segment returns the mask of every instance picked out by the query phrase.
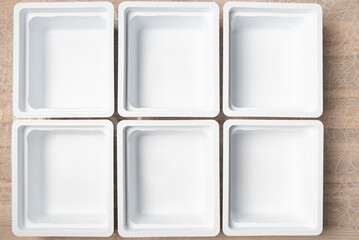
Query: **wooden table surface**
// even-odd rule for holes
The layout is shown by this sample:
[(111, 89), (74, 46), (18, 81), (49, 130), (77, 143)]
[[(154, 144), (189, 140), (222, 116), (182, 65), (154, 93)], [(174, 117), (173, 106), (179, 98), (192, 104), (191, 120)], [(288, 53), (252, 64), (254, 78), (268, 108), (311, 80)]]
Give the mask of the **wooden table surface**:
[[(325, 131), (324, 192), (324, 231), (319, 237), (227, 237), (221, 232), (215, 239), (359, 239), (359, 0), (345, 0), (315, 1), (300, 1), (301, 2), (317, 2), (323, 6), (324, 56), (324, 113), (320, 119), (324, 123)], [(11, 127), (14, 118), (12, 112), (12, 59), (13, 7), (17, 1), (6, 0), (0, 2), (0, 239), (50, 239), (48, 238), (20, 238), (13, 235), (11, 229)], [(115, 8), (115, 25), (117, 31), (117, 7), (121, 1), (112, 1)], [(221, 126), (227, 117), (221, 112), (217, 119)], [(117, 113), (110, 119), (115, 123), (122, 119)], [(122, 238), (115, 232), (112, 237), (103, 239), (118, 239)], [(217, 0), (221, 10), (225, 1)], [(117, 228), (117, 223), (115, 219), (115, 228)]]

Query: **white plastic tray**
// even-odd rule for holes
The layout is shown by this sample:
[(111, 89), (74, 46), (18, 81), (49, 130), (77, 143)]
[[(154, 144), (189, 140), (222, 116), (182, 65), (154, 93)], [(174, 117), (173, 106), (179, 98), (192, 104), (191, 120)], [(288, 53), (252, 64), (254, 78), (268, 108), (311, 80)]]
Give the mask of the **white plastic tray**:
[(14, 9), (14, 63), (13, 74), (14, 78), (13, 95), (13, 110), (16, 117), (107, 117), (112, 115), (114, 111), (114, 15), (113, 5), (107, 2), (85, 3), (62, 3), (21, 3), (16, 5)]
[(119, 43), (118, 108), (119, 114), (126, 117), (141, 116), (203, 117), (215, 117), (219, 112), (219, 9), (217, 3), (203, 2), (124, 2), (119, 5)]
[(229, 120), (224, 123), (223, 144), (223, 230), (225, 234), (230, 236), (271, 235), (317, 235), (321, 233), (322, 229), (323, 191), (323, 126), (320, 121), (302, 120)]
[(323, 104), (322, 94), (322, 10), (319, 4), (278, 3), (261, 3), (229, 2), (224, 5), (223, 12), (223, 111), (228, 116), (294, 117), (319, 117), (322, 113)]
[(113, 124), (106, 120), (53, 120), (20, 120), (13, 123), (12, 142), (12, 228), (16, 236), (110, 236), (113, 232), (114, 227), (113, 180)]
[(209, 120), (198, 121), (165, 121), (121, 121), (118, 125), (118, 165), (118, 232), (123, 237), (173, 237), (196, 236), (214, 236), (218, 234), (220, 229), (219, 208), (219, 127), (217, 122)]

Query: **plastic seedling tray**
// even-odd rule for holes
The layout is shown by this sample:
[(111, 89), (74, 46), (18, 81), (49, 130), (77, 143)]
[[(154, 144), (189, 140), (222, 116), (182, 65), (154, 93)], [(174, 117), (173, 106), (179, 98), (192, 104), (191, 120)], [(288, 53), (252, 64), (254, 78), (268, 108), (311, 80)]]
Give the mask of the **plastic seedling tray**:
[(219, 211), (219, 127), (217, 122), (209, 120), (197, 121), (129, 121), (120, 121), (118, 125), (118, 223), (119, 234), (123, 237), (173, 237), (196, 236), (214, 236), (218, 234), (220, 226)]
[(16, 5), (14, 9), (14, 82), (13, 107), (15, 116), (20, 117), (107, 117), (112, 115), (114, 111), (114, 15), (113, 4), (104, 2), (88, 3), (21, 3)]
[(104, 120), (20, 120), (13, 123), (12, 156), (12, 222), (13, 232), (19, 236), (110, 236), (113, 232), (114, 225), (113, 184), (113, 125), (110, 121)]
[(280, 3), (259, 3), (229, 2), (224, 5), (223, 14), (223, 46), (223, 111), (228, 116), (243, 116), (280, 117), (319, 117), (322, 113), (323, 104), (322, 93), (322, 12), (320, 5), (314, 4)]
[(323, 191), (323, 126), (320, 121), (302, 120), (227, 120), (224, 125), (223, 154), (223, 230), (225, 234), (230, 236), (271, 235), (317, 235), (321, 233), (322, 229)]
[(119, 5), (119, 71), (118, 108), (119, 114), (126, 117), (143, 116), (202, 117), (215, 117), (219, 112), (219, 9), (217, 4), (206, 2), (124, 2)]

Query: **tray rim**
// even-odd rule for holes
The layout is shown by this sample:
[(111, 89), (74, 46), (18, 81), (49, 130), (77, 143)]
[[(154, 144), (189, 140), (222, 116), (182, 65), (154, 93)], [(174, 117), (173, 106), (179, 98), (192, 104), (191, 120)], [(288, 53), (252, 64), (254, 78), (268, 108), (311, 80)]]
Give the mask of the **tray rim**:
[[(223, 53), (222, 60), (223, 68), (222, 99), (223, 114), (229, 117), (279, 117), (302, 118), (311, 117), (316, 118), (321, 116), (323, 112), (323, 11), (321, 6), (316, 3), (296, 3), (266, 2), (241, 2), (229, 1), (224, 4), (223, 9), (223, 47), (222, 49)], [(316, 31), (317, 35), (316, 44), (318, 59), (318, 71), (319, 75), (317, 77), (318, 84), (319, 89), (317, 93), (316, 102), (318, 105), (315, 110), (309, 111), (305, 111), (295, 110), (286, 112), (282, 110), (264, 111), (262, 109), (254, 108), (250, 113), (247, 109), (241, 110), (234, 110), (230, 108), (229, 92), (230, 72), (229, 70), (230, 64), (229, 27), (230, 22), (229, 17), (229, 13), (234, 8), (251, 8), (256, 9), (256, 8), (279, 9), (302, 9), (313, 10), (317, 16), (316, 17)]]
[[(118, 123), (117, 128), (117, 177), (117, 211), (118, 223), (117, 232), (122, 237), (213, 237), (218, 235), (220, 231), (220, 166), (219, 157), (220, 159), (219, 150), (219, 125), (217, 121), (213, 120), (123, 120)], [(124, 186), (126, 181), (123, 172), (125, 171), (124, 166), (125, 157), (123, 155), (125, 154), (124, 145), (126, 128), (131, 127), (193, 127), (210, 127), (214, 135), (215, 154), (214, 158), (215, 162), (214, 171), (215, 185), (213, 186), (215, 194), (214, 198), (215, 223), (214, 228), (210, 230), (201, 230), (194, 231), (193, 229), (185, 230), (175, 230), (177, 229), (161, 231), (160, 229), (148, 230), (140, 230), (130, 231), (125, 226), (125, 217), (123, 213), (124, 212), (125, 204), (124, 199), (126, 195), (125, 193)]]
[[(220, 45), (219, 47), (220, 39), (219, 30), (220, 26), (219, 7), (217, 3), (213, 2), (165, 2), (125, 1), (119, 4), (118, 9), (118, 85), (116, 90), (118, 94), (117, 105), (117, 110), (120, 116), (125, 117), (214, 117), (218, 115), (220, 111)], [(127, 100), (127, 89), (126, 85), (127, 79), (126, 73), (127, 71), (126, 41), (127, 31), (126, 10), (129, 8), (146, 8), (150, 9), (161, 8), (174, 8), (172, 9), (181, 8), (196, 9), (207, 8), (213, 11), (213, 17), (214, 23), (212, 27), (214, 30), (214, 60), (216, 65), (214, 74), (215, 82), (216, 80), (215, 93), (216, 103), (210, 111), (203, 111), (187, 109), (182, 110), (166, 110), (166, 111), (156, 108), (151, 108), (151, 110), (141, 110), (133, 111), (129, 110), (125, 107)]]
[[(92, 110), (87, 110), (77, 111), (81, 108), (71, 110), (53, 109), (49, 108), (45, 110), (40, 110), (36, 109), (29, 111), (24, 111), (20, 109), (20, 65), (20, 17), (21, 11), (28, 9), (40, 9), (47, 8), (60, 9), (75, 8), (79, 9), (96, 8), (104, 8), (108, 17), (107, 26), (106, 34), (111, 42), (110, 51), (110, 62), (114, 62), (114, 7), (112, 3), (108, 2), (98, 2), (27, 2), (15, 4), (13, 11), (13, 99), (13, 113), (16, 117), (23, 118), (33, 118), (42, 117), (57, 118), (77, 117), (81, 118), (90, 117), (109, 117), (113, 115), (115, 111), (114, 80), (114, 66), (112, 63), (109, 80), (109, 83), (111, 90), (108, 94), (111, 101), (107, 100), (106, 105), (102, 110), (90, 111)], [(28, 102), (27, 98), (24, 102)]]
[[(11, 203), (12, 207), (12, 231), (16, 236), (23, 237), (107, 237), (112, 235), (114, 231), (114, 191), (109, 192), (108, 208), (107, 210), (108, 216), (107, 220), (109, 224), (104, 231), (92, 232), (76, 231), (76, 228), (72, 228), (67, 231), (46, 230), (46, 226), (41, 228), (41, 230), (28, 230), (19, 228), (18, 223), (19, 220), (18, 215), (18, 184), (19, 186), (18, 177), (18, 149), (19, 151), (18, 142), (18, 130), (22, 127), (39, 127), (43, 126), (48, 127), (69, 127), (73, 128), (77, 126), (94, 127), (104, 126), (104, 129), (100, 131), (106, 132), (106, 138), (113, 143), (114, 125), (110, 120), (15, 120), (12, 125), (11, 153), (12, 161), (12, 182), (11, 180), (12, 191)], [(107, 179), (110, 189), (114, 189), (114, 163), (114, 147), (111, 143), (106, 150), (112, 152), (112, 157), (108, 159), (110, 162), (110, 172)]]
[[(323, 229), (323, 185), (324, 181), (323, 176), (324, 152), (324, 126), (322, 122), (318, 120), (254, 120), (230, 119), (225, 121), (223, 127), (223, 159), (222, 182), (223, 195), (222, 196), (222, 231), (227, 236), (315, 236), (320, 234)], [(230, 156), (229, 149), (230, 139), (229, 141), (230, 133), (230, 129), (234, 126), (252, 126), (295, 127), (293, 126), (302, 127), (314, 127), (319, 132), (318, 139), (318, 155), (317, 159), (318, 173), (316, 177), (317, 181), (318, 196), (316, 204), (318, 208), (317, 216), (319, 221), (315, 223), (317, 227), (314, 229), (301, 231), (291, 230), (283, 231), (279, 229), (273, 230), (269, 229), (260, 231), (253, 229), (245, 230), (231, 229), (229, 226), (229, 165)]]

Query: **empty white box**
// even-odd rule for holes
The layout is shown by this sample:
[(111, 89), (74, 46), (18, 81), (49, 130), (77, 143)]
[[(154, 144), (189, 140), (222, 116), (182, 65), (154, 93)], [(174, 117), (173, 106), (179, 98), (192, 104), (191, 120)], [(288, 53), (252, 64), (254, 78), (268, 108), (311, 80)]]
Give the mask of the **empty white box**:
[(219, 9), (217, 3), (203, 2), (124, 2), (119, 5), (119, 16), (118, 20), (119, 32), (119, 39), (118, 110), (120, 115), (126, 117), (144, 116), (161, 117), (215, 117), (219, 112)]
[(214, 236), (218, 234), (220, 229), (219, 208), (219, 127), (217, 122), (209, 120), (177, 121), (129, 121), (120, 121), (117, 128), (118, 134), (117, 144), (118, 202), (118, 232), (123, 237), (175, 237)]
[(286, 117), (319, 117), (322, 113), (323, 108), (322, 85), (322, 10), (319, 4), (291, 3), (263, 3), (229, 2), (224, 5), (223, 12), (223, 111), (227, 116)]
[(229, 236), (297, 235), (317, 235), (321, 233), (323, 221), (323, 128), (321, 121), (303, 120), (229, 120), (224, 123), (223, 134), (223, 232)]
[(18, 236), (64, 236), (103, 237), (112, 235), (114, 227), (113, 168), (113, 124), (107, 120), (19, 120), (14, 122), (12, 132), (12, 229), (14, 234)]
[(114, 12), (112, 4), (106, 2), (82, 3), (76, 2), (68, 3), (62, 2), (60, 3), (19, 3), (14, 8), (14, 62), (13, 75), (14, 79), (13, 90), (13, 111), (16, 117), (110, 117), (114, 112)]

